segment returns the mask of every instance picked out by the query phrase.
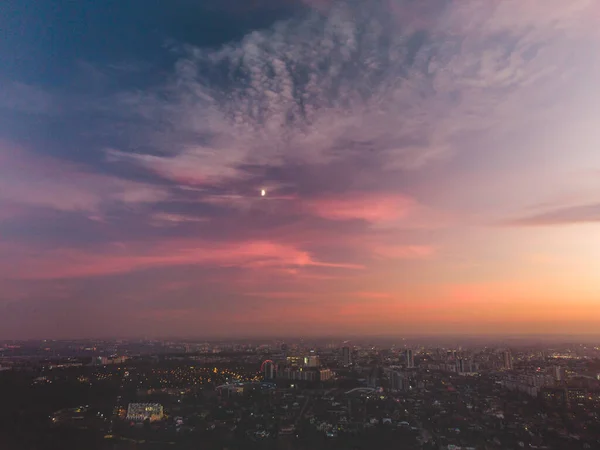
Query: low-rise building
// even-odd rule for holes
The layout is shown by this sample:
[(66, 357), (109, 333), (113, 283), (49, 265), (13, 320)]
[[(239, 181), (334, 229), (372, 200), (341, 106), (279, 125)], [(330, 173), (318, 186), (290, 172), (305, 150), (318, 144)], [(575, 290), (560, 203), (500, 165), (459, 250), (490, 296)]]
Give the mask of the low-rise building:
[(162, 420), (164, 414), (163, 405), (156, 403), (130, 403), (128, 407), (126, 419), (134, 421), (146, 421), (144, 420), (157, 421)]

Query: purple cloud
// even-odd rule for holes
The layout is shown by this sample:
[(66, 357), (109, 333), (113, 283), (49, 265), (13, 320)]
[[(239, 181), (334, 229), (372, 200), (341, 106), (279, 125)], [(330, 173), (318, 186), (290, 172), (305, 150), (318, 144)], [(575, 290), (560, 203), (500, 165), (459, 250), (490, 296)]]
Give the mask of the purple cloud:
[(28, 153), (9, 144), (0, 143), (0, 202), (5, 205), (22, 205), (49, 208), (61, 211), (80, 211), (92, 214), (98, 214), (103, 206), (114, 204), (123, 204), (130, 205), (159, 202), (166, 199), (169, 195), (164, 189), (151, 185), (104, 175), (97, 174), (78, 165), (49, 157)]

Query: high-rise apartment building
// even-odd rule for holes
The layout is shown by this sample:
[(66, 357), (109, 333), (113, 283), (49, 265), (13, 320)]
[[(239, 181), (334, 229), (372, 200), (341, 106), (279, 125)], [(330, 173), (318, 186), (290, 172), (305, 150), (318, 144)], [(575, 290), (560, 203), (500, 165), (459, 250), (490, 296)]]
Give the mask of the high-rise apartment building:
[(393, 391), (401, 391), (405, 390), (405, 381), (404, 376), (401, 372), (397, 371), (392, 371), (390, 374), (390, 382), (391, 386), (390, 386)]
[(263, 376), (264, 380), (271, 380), (275, 379), (276, 375), (276, 365), (272, 361), (268, 360), (263, 363)]
[(320, 369), (319, 372), (319, 377), (320, 381), (327, 381), (333, 378), (333, 374), (331, 370), (329, 369)]
[(287, 364), (288, 366), (297, 367), (301, 366), (303, 364), (303, 360), (302, 356), (295, 355), (291, 355), (286, 357)]
[(510, 350), (507, 350), (503, 352), (503, 363), (504, 369), (508, 370), (512, 370), (513, 369), (513, 365), (512, 356)]
[(352, 357), (351, 352), (349, 347), (343, 347), (342, 350), (342, 356), (343, 366), (347, 367), (351, 365), (352, 363)]
[(304, 367), (308, 367), (312, 368), (319, 367), (320, 363), (319, 358), (319, 356), (314, 354), (310, 354), (310, 355), (304, 357)]
[(415, 367), (414, 362), (414, 357), (413, 350), (411, 349), (406, 349), (404, 353), (405, 359), (405, 363), (407, 368), (413, 368)]
[(553, 366), (553, 373), (554, 379), (556, 382), (560, 382), (562, 378), (561, 373), (561, 367), (557, 365)]
[(469, 374), (473, 372), (476, 365), (469, 359), (465, 358), (459, 358), (456, 362), (456, 372), (462, 374)]

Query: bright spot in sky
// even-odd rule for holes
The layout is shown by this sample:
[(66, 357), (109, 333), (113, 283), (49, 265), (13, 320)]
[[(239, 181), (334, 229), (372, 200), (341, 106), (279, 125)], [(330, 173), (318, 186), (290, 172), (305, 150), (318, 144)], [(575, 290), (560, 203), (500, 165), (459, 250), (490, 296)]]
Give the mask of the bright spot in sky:
[(261, 195), (262, 197), (266, 196), (266, 191), (265, 189), (261, 189)]

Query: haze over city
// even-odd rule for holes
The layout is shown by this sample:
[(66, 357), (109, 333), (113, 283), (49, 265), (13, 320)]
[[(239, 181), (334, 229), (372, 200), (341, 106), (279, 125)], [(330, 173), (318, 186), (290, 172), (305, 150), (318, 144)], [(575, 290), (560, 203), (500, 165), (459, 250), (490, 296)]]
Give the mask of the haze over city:
[(593, 0), (422, 0), (329, 1), (325, 0), (128, 1), (30, 2), (7, 0), (0, 19), (0, 339), (122, 337), (392, 335), (542, 335), (597, 334), (600, 317), (600, 84), (600, 2)]

